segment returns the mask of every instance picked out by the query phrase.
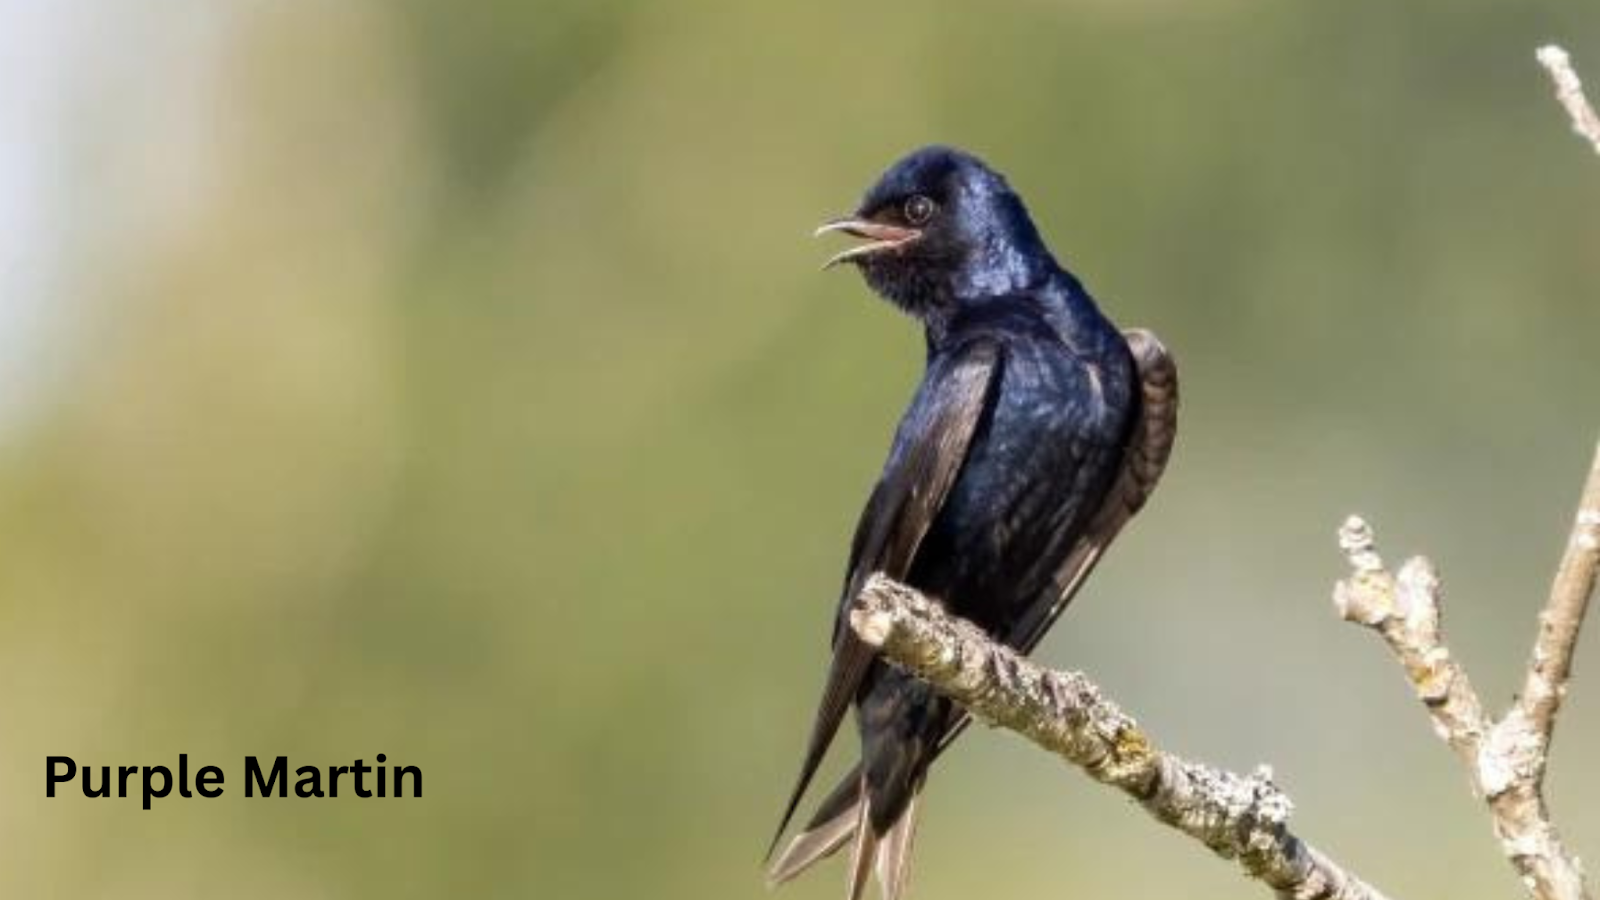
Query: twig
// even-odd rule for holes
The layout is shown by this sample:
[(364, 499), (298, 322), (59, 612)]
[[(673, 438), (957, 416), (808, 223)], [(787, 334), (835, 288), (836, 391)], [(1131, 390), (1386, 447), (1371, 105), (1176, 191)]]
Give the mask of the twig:
[(1571, 671), (1574, 651), (1600, 565), (1600, 447), (1597, 447), (1575, 520), (1546, 605), (1539, 618), (1539, 630), (1518, 707), (1548, 744)]
[(1540, 616), (1540, 627), (1521, 696), (1499, 720), (1489, 719), (1463, 668), (1451, 655), (1440, 628), (1441, 584), (1430, 562), (1417, 557), (1402, 565), (1398, 576), (1390, 575), (1376, 551), (1370, 526), (1353, 516), (1341, 528), (1340, 542), (1355, 573), (1335, 588), (1334, 602), (1342, 618), (1375, 629), (1394, 653), (1441, 737), (1465, 763), (1473, 789), (1489, 806), (1496, 835), (1531, 896), (1543, 900), (1585, 900), (1589, 897), (1579, 861), (1565, 849), (1550, 817), (1542, 789), (1552, 731), (1571, 670), (1573, 653), (1600, 562), (1600, 450), (1596, 449), (1573, 528), (1547, 604)]
[(1352, 515), (1340, 529), (1339, 542), (1354, 571), (1353, 577), (1336, 585), (1333, 603), (1343, 619), (1375, 629), (1398, 659), (1417, 696), (1432, 718), (1435, 731), (1457, 754), (1469, 768), (1476, 766), (1480, 747), (1490, 727), (1479, 698), (1461, 665), (1453, 657), (1443, 639), (1440, 618), (1440, 581), (1430, 560), (1418, 557), (1405, 562), (1398, 576), (1390, 575), (1376, 551), (1372, 531), (1365, 521)]
[(1571, 64), (1569, 55), (1562, 47), (1552, 44), (1539, 48), (1536, 53), (1537, 60), (1549, 73), (1555, 87), (1556, 97), (1569, 115), (1574, 132), (1588, 141), (1596, 153), (1600, 155), (1600, 118), (1584, 95), (1581, 82)]
[(1291, 802), (1273, 782), (1268, 768), (1243, 776), (1191, 762), (1156, 749), (1136, 724), (1080, 673), (1048, 671), (990, 638), (974, 625), (946, 614), (938, 604), (909, 587), (879, 575), (870, 580), (851, 608), (850, 623), (856, 633), (890, 660), (910, 670), (984, 721), (1016, 732), (1086, 771), (1092, 778), (1123, 790), (1158, 820), (1198, 840), (1224, 858), (1238, 859), (1247, 874), (1269, 885), (1280, 897), (1298, 900), (1385, 900), (1383, 895), (1287, 830)]

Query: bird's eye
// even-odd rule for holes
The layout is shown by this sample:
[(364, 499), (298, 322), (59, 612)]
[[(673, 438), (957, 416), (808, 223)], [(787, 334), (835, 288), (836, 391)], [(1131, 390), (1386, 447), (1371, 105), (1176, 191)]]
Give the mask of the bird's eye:
[(903, 209), (905, 218), (910, 224), (920, 225), (926, 222), (932, 217), (936, 206), (933, 200), (926, 196), (918, 194), (912, 196), (905, 201)]

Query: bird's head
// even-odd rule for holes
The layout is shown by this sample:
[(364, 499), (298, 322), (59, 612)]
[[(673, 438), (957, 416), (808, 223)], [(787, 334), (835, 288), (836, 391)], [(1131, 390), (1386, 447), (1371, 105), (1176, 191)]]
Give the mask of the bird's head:
[(816, 233), (843, 232), (863, 241), (831, 257), (824, 268), (846, 263), (857, 265), (874, 291), (921, 319), (949, 313), (965, 300), (1023, 291), (1047, 276), (1055, 266), (1024, 206), (1002, 176), (971, 155), (952, 148), (935, 146), (917, 150), (892, 165), (866, 194), (855, 214), (824, 223)]

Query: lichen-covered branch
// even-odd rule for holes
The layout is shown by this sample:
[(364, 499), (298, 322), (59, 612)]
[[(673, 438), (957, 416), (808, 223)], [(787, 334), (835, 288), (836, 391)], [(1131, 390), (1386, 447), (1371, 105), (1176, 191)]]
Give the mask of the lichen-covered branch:
[(1589, 897), (1580, 863), (1564, 846), (1552, 822), (1542, 791), (1553, 727), (1571, 673), (1573, 652), (1600, 564), (1600, 451), (1598, 447), (1549, 599), (1539, 617), (1539, 632), (1520, 696), (1500, 719), (1490, 719), (1460, 663), (1451, 654), (1441, 629), (1441, 583), (1427, 559), (1413, 558), (1391, 576), (1377, 553), (1370, 526), (1354, 516), (1341, 528), (1340, 541), (1354, 574), (1335, 588), (1334, 603), (1342, 617), (1375, 630), (1394, 654), (1432, 720), (1436, 732), (1465, 763), (1473, 789), (1488, 804), (1497, 838), (1533, 898), (1540, 900), (1585, 900)]
[(1579, 634), (1600, 565), (1600, 448), (1597, 449), (1581, 498), (1575, 520), (1546, 605), (1539, 618), (1539, 630), (1518, 704), (1519, 709), (1548, 744), (1565, 691)]
[(1540, 64), (1546, 68), (1554, 84), (1557, 99), (1569, 116), (1574, 132), (1589, 142), (1596, 152), (1600, 154), (1600, 118), (1584, 95), (1581, 82), (1571, 64), (1569, 54), (1558, 45), (1548, 45), (1538, 49), (1536, 57)]
[(879, 649), (886, 658), (910, 670), (984, 722), (1010, 729), (1083, 769), (1095, 779), (1124, 791), (1157, 819), (1198, 840), (1223, 857), (1237, 859), (1248, 874), (1272, 888), (1280, 897), (1298, 900), (1384, 900), (1384, 896), (1290, 832), (1286, 824), (1292, 806), (1264, 766), (1247, 777), (1182, 759), (1155, 748), (1142, 730), (1081, 673), (1049, 671), (991, 639), (974, 625), (945, 613), (940, 605), (909, 587), (879, 575), (870, 580), (850, 609), (850, 625), (862, 640)]
[(1443, 638), (1440, 617), (1440, 580), (1431, 562), (1418, 556), (1406, 562), (1397, 576), (1389, 574), (1375, 548), (1372, 530), (1362, 518), (1351, 516), (1340, 530), (1340, 544), (1355, 573), (1336, 587), (1333, 601), (1342, 618), (1372, 628), (1383, 638), (1400, 663), (1417, 696), (1433, 720), (1434, 730), (1470, 768), (1476, 766), (1480, 748), (1490, 726), (1479, 698), (1463, 668), (1451, 654)]

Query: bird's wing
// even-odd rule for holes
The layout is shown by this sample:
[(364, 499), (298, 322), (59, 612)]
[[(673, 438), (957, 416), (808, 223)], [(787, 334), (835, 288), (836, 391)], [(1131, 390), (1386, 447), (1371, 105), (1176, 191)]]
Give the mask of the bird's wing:
[(1053, 579), (1058, 599), (1039, 614), (1023, 618), (1011, 635), (1015, 645), (1025, 652), (1031, 651), (1066, 607), (1119, 531), (1144, 506), (1164, 471), (1177, 433), (1178, 383), (1175, 361), (1158, 339), (1149, 331), (1135, 328), (1124, 333), (1135, 362), (1141, 394), (1140, 412), (1124, 454), (1121, 470), (1101, 506)]
[(872, 661), (874, 652), (857, 638), (846, 622), (850, 605), (871, 575), (879, 571), (900, 581), (906, 577), (919, 546), (942, 505), (963, 464), (972, 439), (989, 406), (1003, 357), (998, 343), (979, 338), (933, 360), (914, 401), (900, 425), (885, 469), (858, 523), (833, 636), (833, 655), (825, 688), (815, 719), (803, 764), (773, 843), (782, 835)]
[[(1050, 606), (1039, 607), (1021, 619), (1007, 636), (1007, 642), (1025, 653), (1032, 651), (1075, 595), (1120, 530), (1145, 504), (1165, 469), (1175, 440), (1179, 397), (1176, 362), (1154, 334), (1144, 329), (1129, 329), (1124, 334), (1136, 365), (1141, 395), (1140, 414), (1123, 455), (1123, 462), (1117, 477), (1102, 504), (1082, 536), (1075, 543), (1053, 580), (1056, 598)], [(971, 720), (964, 711), (955, 714), (939, 745), (941, 750), (954, 740)]]

